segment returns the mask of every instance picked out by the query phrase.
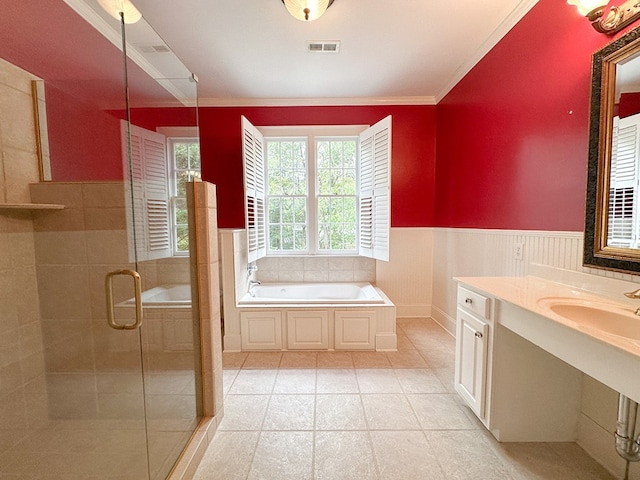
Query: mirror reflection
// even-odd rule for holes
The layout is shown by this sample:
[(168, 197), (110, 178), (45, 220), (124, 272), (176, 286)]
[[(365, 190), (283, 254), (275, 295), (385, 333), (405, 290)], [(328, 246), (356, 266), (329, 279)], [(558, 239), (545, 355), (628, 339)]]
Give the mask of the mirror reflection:
[(640, 140), (640, 54), (636, 53), (616, 64), (615, 75), (615, 108), (612, 123), (612, 142), (609, 181), (609, 189), (607, 233), (607, 246), (636, 249), (640, 248), (640, 220), (638, 199), (638, 175), (640, 167), (639, 156)]

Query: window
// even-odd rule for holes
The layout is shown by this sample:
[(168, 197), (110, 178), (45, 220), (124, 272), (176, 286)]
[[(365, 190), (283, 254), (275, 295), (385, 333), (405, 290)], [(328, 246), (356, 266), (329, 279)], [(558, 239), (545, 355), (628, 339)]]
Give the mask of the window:
[[(199, 143), (197, 138), (187, 137), (168, 138), (164, 134), (144, 129), (123, 121), (122, 127), (123, 164), (125, 183), (125, 193), (127, 221), (127, 229), (129, 240), (129, 258), (130, 262), (165, 258), (174, 255), (187, 255), (189, 250), (185, 183), (200, 177), (200, 162)], [(129, 161), (129, 145), (128, 138), (130, 138), (131, 163)], [(180, 132), (186, 136), (190, 132)]]
[(185, 183), (201, 178), (200, 148), (198, 139), (190, 138), (168, 138), (170, 170), (171, 212), (172, 242), (174, 255), (185, 255), (189, 254), (188, 218)]
[(388, 260), (388, 243), (390, 195), (391, 116), (371, 127), (362, 126), (298, 127), (255, 127), (243, 117), (243, 149), (245, 180), (245, 209), (250, 263), (266, 255), (326, 255), (355, 254)]

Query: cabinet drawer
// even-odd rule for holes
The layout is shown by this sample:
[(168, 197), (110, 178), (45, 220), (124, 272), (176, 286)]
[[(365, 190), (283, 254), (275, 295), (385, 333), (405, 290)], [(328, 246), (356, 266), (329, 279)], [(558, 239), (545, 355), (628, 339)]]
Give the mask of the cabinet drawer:
[(491, 303), (489, 298), (475, 292), (459, 285), (457, 296), (457, 303), (462, 307), (486, 319), (490, 318), (490, 307)]

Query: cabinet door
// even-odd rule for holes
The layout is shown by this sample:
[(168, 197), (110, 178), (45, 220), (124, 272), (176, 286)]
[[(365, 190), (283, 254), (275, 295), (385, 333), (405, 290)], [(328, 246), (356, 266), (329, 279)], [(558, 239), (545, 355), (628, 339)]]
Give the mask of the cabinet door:
[(328, 337), (329, 327), (328, 329), (329, 315), (328, 311), (295, 311), (287, 311), (287, 346), (288, 350), (301, 349), (327, 350), (329, 346)]
[(240, 312), (241, 334), (242, 335), (241, 344), (243, 350), (280, 350), (282, 347), (282, 327), (281, 312), (270, 310), (268, 311), (262, 311)]
[(459, 308), (457, 313), (456, 352), (455, 375), (455, 388), (475, 413), (482, 419), (484, 415), (487, 366), (487, 350), (489, 338), (489, 325), (480, 318)]
[(334, 319), (335, 323), (335, 335), (334, 346), (336, 350), (375, 350), (376, 321), (376, 312), (372, 311), (364, 311), (350, 310), (348, 311), (336, 311)]

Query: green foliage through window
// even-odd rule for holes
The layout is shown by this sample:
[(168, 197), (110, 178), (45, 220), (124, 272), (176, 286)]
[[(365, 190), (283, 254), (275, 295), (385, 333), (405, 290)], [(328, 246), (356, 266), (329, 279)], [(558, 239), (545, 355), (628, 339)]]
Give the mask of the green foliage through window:
[[(306, 138), (266, 138), (268, 246), (270, 252), (294, 252), (305, 253), (309, 252), (310, 230), (316, 233), (314, 250), (321, 252), (342, 251), (357, 251), (357, 139), (352, 137), (319, 139), (315, 144), (316, 160), (309, 165)], [(316, 225), (309, 226), (308, 208), (315, 210)], [(309, 178), (315, 178), (315, 185), (309, 185)], [(310, 172), (310, 166), (316, 169)]]
[(189, 253), (188, 220), (188, 216), (186, 200), (186, 182), (193, 181), (201, 178), (201, 162), (199, 144), (198, 140), (186, 139), (171, 139), (170, 142), (172, 158), (172, 200), (173, 212), (172, 223), (174, 238), (174, 252), (178, 254)]

